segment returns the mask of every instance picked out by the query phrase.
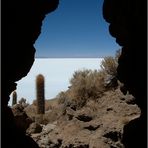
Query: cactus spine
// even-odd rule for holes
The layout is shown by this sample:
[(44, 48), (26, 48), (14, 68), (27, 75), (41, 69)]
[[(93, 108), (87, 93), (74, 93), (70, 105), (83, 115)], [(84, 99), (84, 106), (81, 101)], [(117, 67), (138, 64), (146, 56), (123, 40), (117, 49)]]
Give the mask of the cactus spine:
[(37, 105), (37, 114), (44, 114), (45, 112), (45, 103), (44, 88), (44, 76), (40, 74), (38, 76), (37, 74), (36, 81), (36, 91)]
[(17, 104), (17, 95), (16, 91), (13, 91), (12, 96), (12, 106), (16, 104)]

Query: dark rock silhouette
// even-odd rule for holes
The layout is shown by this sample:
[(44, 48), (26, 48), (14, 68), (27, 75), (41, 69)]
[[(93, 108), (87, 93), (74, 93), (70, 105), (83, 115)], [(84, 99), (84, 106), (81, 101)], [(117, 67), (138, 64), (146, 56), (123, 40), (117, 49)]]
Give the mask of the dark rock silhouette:
[(92, 117), (91, 116), (83, 115), (85, 114), (81, 115), (80, 114), (77, 118), (76, 116), (77, 119), (84, 122), (88, 122), (92, 120)]
[(34, 61), (35, 49), (33, 45), (38, 37), (41, 31), (42, 20), (44, 19), (46, 14), (52, 12), (57, 8), (59, 0), (30, 0), (25, 1), (13, 0), (15, 1), (7, 0), (3, 0), (2, 5), (2, 57), (1, 55), (2, 61), (1, 67), (2, 69), (2, 87), (1, 102), (2, 106), (1, 110), (2, 116), (2, 147), (8, 147), (23, 148), (29, 147), (34, 148), (38, 147), (36, 143), (16, 126), (14, 121), (14, 117), (12, 111), (8, 106), (9, 96), (12, 91), (16, 89), (16, 84), (15, 82), (26, 76), (30, 69)]
[(15, 124), (19, 129), (20, 130), (25, 133), (30, 124), (33, 122), (31, 118), (28, 116), (24, 110), (24, 108), (21, 104), (17, 104), (13, 106), (12, 109), (12, 110), (14, 117)]
[(123, 138), (123, 142), (126, 148), (133, 148), (131, 147), (137, 148), (141, 147), (145, 148), (147, 143), (147, 1), (131, 0), (122, 0), (118, 1), (114, 0), (104, 0), (103, 11), (103, 15), (105, 19), (109, 24), (109, 30), (111, 35), (116, 38), (117, 43), (122, 46), (122, 52), (118, 62), (119, 64), (117, 71), (119, 80), (123, 83), (125, 88), (135, 97), (135, 103), (139, 106), (141, 110), (141, 114), (140, 119), (136, 119), (125, 126)]
[[(88, 144), (84, 144), (84, 145), (77, 146), (77, 148), (89, 148), (89, 145)], [(71, 143), (68, 147), (66, 146), (65, 148), (72, 148), (76, 147), (72, 144)]]
[(101, 125), (94, 126), (91, 125), (84, 127), (84, 129), (89, 129), (87, 130), (93, 131), (97, 130), (100, 126)]
[[(13, 0), (15, 1), (7, 0), (3, 0), (2, 5), (2, 54), (1, 58), (2, 77), (1, 103), (2, 107), (1, 109), (2, 117), (2, 147), (27, 148), (25, 147), (37, 148), (38, 146), (30, 137), (26, 136), (24, 132), (20, 131), (18, 127), (15, 125), (14, 118), (13, 114), (11, 110), (8, 106), (9, 96), (12, 91), (16, 89), (16, 81), (27, 75), (34, 61), (35, 49), (33, 45), (35, 41), (40, 33), (42, 22), (46, 14), (55, 10), (58, 4), (58, 0), (31, 0), (27, 1)], [(146, 9), (147, 5), (147, 1), (131, 0), (104, 0), (103, 11), (104, 17), (109, 24), (110, 22), (109, 30), (111, 35), (115, 37), (118, 44), (122, 46), (122, 52), (121, 56), (119, 60), (118, 73), (118, 77), (130, 93), (134, 95), (136, 104), (141, 108), (141, 116), (139, 119), (131, 121), (130, 123), (126, 125), (124, 129), (123, 142), (126, 148), (138, 148), (140, 147), (145, 148), (147, 141), (146, 135), (147, 129), (147, 68), (147, 20)], [(89, 147), (87, 144), (85, 147)]]
[(62, 140), (60, 139), (59, 139), (54, 143), (51, 141), (49, 141), (50, 147), (53, 148), (60, 148), (61, 144), (62, 144)]
[(117, 142), (119, 138), (120, 140), (121, 138), (121, 133), (120, 133), (116, 131), (112, 131), (107, 133), (106, 134), (105, 132), (104, 137), (112, 139), (112, 141)]

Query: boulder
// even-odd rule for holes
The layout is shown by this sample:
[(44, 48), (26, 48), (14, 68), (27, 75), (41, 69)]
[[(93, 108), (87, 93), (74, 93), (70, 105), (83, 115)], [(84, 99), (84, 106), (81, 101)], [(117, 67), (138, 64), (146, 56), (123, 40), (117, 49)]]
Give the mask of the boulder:
[(28, 129), (27, 130), (28, 135), (29, 134), (33, 134), (42, 132), (42, 126), (39, 124), (35, 122), (31, 124), (30, 125)]
[(31, 118), (29, 117), (28, 116), (24, 110), (23, 106), (19, 104), (17, 104), (13, 106), (12, 111), (14, 115), (14, 120), (17, 127), (24, 132), (26, 131), (29, 126), (32, 122)]

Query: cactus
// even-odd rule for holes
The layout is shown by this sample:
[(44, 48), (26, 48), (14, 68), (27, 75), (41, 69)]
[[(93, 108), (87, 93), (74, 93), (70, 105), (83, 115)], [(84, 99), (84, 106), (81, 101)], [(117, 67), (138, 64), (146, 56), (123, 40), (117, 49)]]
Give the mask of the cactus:
[(17, 95), (16, 91), (13, 91), (12, 96), (12, 106), (16, 104), (17, 104)]
[(44, 89), (44, 76), (40, 74), (36, 77), (36, 91), (37, 105), (37, 114), (44, 114), (45, 112), (45, 104)]

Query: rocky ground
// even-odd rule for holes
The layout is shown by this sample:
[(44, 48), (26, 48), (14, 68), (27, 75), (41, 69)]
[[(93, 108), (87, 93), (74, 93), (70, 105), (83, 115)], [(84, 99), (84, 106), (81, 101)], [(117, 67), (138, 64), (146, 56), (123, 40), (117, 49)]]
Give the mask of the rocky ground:
[(119, 89), (114, 90), (116, 91), (106, 91), (102, 97), (95, 100), (88, 100), (86, 104), (81, 108), (77, 110), (69, 106), (64, 106), (64, 104), (59, 104), (57, 98), (50, 101), (46, 101), (46, 113), (42, 117), (42, 121), (37, 119), (42, 116), (34, 117), (33, 119), (33, 114), (35, 107), (35, 103), (34, 105), (30, 105), (24, 109), (27, 114), (31, 118), (33, 123), (32, 122), (27, 130), (26, 130), (29, 135), (39, 144), (40, 148), (122, 148), (124, 147), (121, 142), (122, 134), (123, 130), (123, 126), (133, 119), (137, 118), (140, 114), (140, 110), (134, 103), (134, 98), (130, 95), (125, 96), (121, 93)]

